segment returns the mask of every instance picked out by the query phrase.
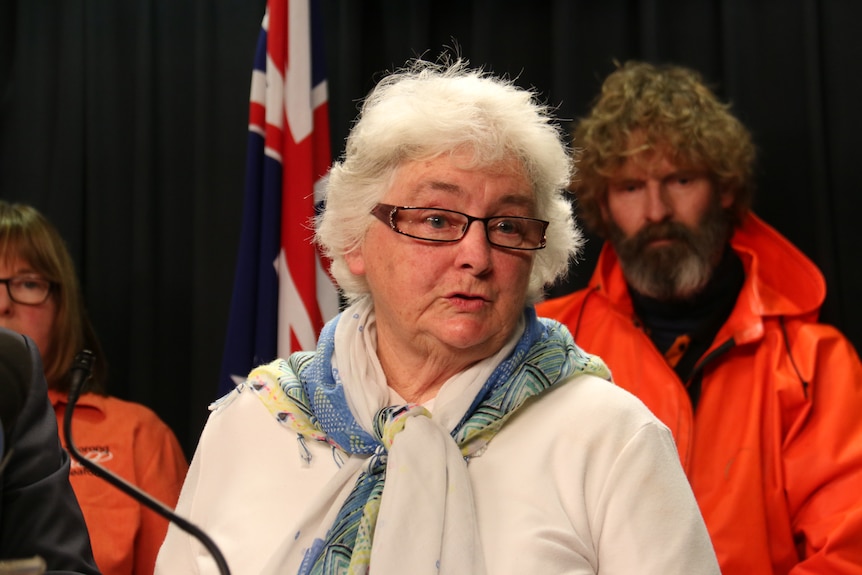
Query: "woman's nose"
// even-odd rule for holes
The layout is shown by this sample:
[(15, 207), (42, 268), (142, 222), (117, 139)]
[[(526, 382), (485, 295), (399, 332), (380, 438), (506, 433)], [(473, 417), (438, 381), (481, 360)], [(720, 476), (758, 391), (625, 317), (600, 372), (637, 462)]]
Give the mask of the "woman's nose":
[(457, 245), (458, 248), (457, 263), (460, 267), (470, 268), (474, 269), (476, 274), (482, 273), (491, 267), (491, 251), (493, 247), (488, 241), (486, 229), (484, 222), (478, 221), (473, 221), (462, 238)]

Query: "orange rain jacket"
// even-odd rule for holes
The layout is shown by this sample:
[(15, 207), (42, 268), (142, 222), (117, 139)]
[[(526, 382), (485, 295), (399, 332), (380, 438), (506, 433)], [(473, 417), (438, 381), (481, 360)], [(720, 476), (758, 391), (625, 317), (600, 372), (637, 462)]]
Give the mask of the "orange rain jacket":
[(617, 384), (638, 396), (673, 432), (682, 462), (704, 516), (724, 575), (781, 574), (862, 574), (862, 367), (852, 344), (833, 327), (815, 322), (825, 295), (825, 283), (817, 267), (783, 237), (752, 214), (730, 241), (743, 263), (747, 277), (732, 313), (694, 370), (702, 372), (702, 393), (695, 415), (684, 385), (636, 322), (631, 301), (614, 250), (606, 243), (587, 289), (537, 305), (538, 314), (567, 323), (580, 347), (605, 359)]

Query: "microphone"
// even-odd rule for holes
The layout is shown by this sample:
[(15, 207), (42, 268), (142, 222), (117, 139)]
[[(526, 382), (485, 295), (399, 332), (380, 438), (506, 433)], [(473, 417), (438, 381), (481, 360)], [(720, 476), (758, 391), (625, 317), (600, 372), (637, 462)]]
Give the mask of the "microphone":
[(84, 349), (76, 355), (71, 370), (71, 380), (63, 427), (65, 440), (70, 453), (78, 462), (96, 475), (110, 483), (140, 503), (164, 517), (194, 537), (204, 546), (214, 559), (221, 575), (231, 575), (226, 560), (214, 541), (198, 527), (176, 513), (167, 506), (142, 490), (109, 470), (88, 459), (80, 453), (74, 443), (71, 428), (72, 417), (75, 406), (90, 376), (95, 356), (91, 351)]
[(2, 427), (0, 434), (0, 475), (8, 462), (14, 449), (9, 442), (14, 426), (24, 406), (29, 391), (30, 379), (32, 372), (32, 364), (28, 350), (23, 337), (17, 333), (5, 330), (0, 330), (0, 423)]

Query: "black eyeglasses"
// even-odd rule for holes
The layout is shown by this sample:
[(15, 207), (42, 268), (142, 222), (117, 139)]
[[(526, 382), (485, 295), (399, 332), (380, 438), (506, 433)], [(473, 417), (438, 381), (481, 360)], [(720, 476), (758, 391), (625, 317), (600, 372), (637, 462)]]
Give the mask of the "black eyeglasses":
[(509, 249), (526, 250), (542, 249), (546, 246), (545, 233), (549, 222), (532, 218), (513, 216), (496, 216), (484, 218), (475, 217), (456, 211), (438, 208), (416, 207), (400, 207), (387, 204), (378, 204), (370, 213), (389, 226), (396, 232), (417, 239), (439, 242), (457, 242), (465, 236), (471, 224), (476, 221), (483, 223), (488, 241), (492, 245)]
[(52, 289), (53, 283), (47, 280), (41, 278), (28, 276), (16, 276), (11, 278), (0, 279), (0, 283), (5, 284), (10, 299), (16, 303), (26, 305), (39, 305), (46, 301), (50, 294)]

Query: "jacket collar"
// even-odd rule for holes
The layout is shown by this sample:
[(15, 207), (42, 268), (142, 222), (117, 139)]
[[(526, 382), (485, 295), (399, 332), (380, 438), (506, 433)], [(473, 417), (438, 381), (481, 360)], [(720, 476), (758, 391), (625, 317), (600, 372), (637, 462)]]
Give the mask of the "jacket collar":
[[(80, 395), (75, 407), (95, 409), (104, 412), (106, 408), (107, 397), (99, 394), (88, 392)], [(65, 407), (68, 403), (68, 394), (57, 390), (49, 389), (48, 394), (52, 406), (56, 409), (61, 407), (65, 409)]]
[[(815, 321), (826, 294), (825, 279), (815, 264), (778, 232), (754, 214), (749, 214), (741, 226), (735, 230), (730, 243), (742, 261), (745, 271), (746, 279), (731, 316), (715, 338), (719, 343), (731, 337), (739, 344), (759, 338), (763, 332), (763, 318), (770, 316), (799, 317)], [(615, 252), (609, 243), (605, 241), (589, 287), (603, 293), (620, 312), (630, 315), (634, 313), (632, 302)]]

